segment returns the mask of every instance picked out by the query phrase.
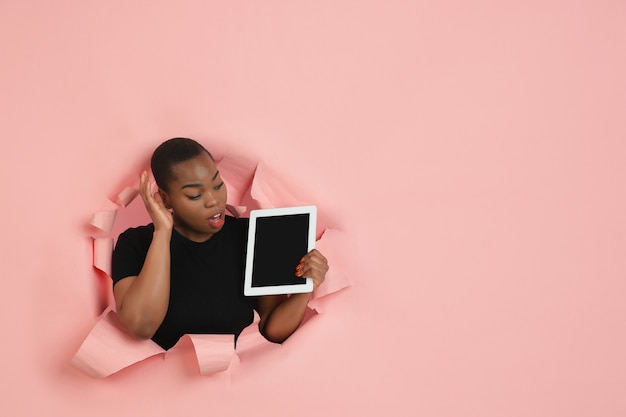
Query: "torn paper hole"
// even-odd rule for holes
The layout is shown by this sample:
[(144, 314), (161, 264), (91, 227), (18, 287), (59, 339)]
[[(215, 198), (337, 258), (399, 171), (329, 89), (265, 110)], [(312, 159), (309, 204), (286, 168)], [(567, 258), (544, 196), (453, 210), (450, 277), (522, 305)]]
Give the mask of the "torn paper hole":
[[(137, 340), (128, 335), (111, 306), (102, 315), (77, 352), (72, 363), (87, 373), (97, 377), (105, 377), (152, 356), (166, 352), (151, 340)], [(262, 163), (254, 164), (242, 159), (223, 158), (217, 162), (222, 176), (227, 184), (228, 194), (228, 211), (236, 217), (243, 216), (251, 209), (307, 205), (312, 203), (297, 200), (287, 189)], [(170, 351), (186, 344), (192, 343), (197, 358), (199, 372), (204, 375), (222, 372), (228, 369), (232, 363), (238, 363), (240, 359), (252, 360), (262, 352), (283, 347), (266, 341), (259, 332), (256, 321), (241, 332), (235, 350), (233, 336), (215, 335), (186, 335)], [(127, 186), (113, 199), (115, 203), (94, 214), (90, 223), (108, 235), (92, 236), (94, 240), (93, 266), (110, 276), (113, 244), (117, 234), (129, 227), (147, 224), (149, 220), (141, 199), (136, 199), (138, 192), (136, 186)], [(309, 304), (309, 319), (323, 310), (326, 302), (325, 296), (350, 286), (349, 262), (345, 256), (350, 247), (347, 237), (344, 233), (334, 229), (325, 229), (315, 246), (329, 259), (329, 269), (325, 281), (314, 293), (314, 298)], [(306, 320), (297, 332), (306, 332)], [(137, 218), (147, 219), (138, 223)]]

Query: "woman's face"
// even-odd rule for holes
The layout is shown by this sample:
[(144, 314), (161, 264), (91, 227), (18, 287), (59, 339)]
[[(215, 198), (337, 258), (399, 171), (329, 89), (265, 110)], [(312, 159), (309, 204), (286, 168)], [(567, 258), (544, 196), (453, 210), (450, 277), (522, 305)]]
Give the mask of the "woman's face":
[(173, 210), (174, 220), (174, 227), (180, 234), (193, 241), (200, 242), (208, 240), (224, 226), (227, 195), (226, 187), (213, 160), (207, 153), (203, 152), (196, 157), (172, 166), (173, 177), (169, 182), (167, 191), (159, 190), (165, 205)]

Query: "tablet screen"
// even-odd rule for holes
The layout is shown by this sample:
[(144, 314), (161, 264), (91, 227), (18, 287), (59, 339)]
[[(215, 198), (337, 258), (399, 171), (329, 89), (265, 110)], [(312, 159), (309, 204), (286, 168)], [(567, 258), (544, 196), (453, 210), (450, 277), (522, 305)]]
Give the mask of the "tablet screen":
[(261, 217), (256, 220), (256, 230), (253, 261), (252, 287), (301, 284), (305, 282), (303, 278), (295, 276), (295, 269), (301, 259), (308, 251), (309, 214), (294, 214), (270, 217)]

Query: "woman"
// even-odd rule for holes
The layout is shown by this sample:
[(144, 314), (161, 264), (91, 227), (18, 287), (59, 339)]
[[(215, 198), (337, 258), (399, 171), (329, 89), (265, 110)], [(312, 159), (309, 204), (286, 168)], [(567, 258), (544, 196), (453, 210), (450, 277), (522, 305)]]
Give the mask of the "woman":
[[(150, 225), (129, 229), (119, 236), (113, 256), (113, 287), (118, 316), (131, 334), (138, 338), (152, 339), (166, 350), (172, 347), (182, 335), (203, 333), (232, 334), (236, 336), (253, 321), (253, 309), (257, 310), (260, 317), (259, 330), (269, 341), (281, 343), (295, 331), (304, 317), (310, 293), (252, 298), (243, 296), (243, 283), (248, 220), (230, 217), (225, 214), (227, 191), (211, 154), (198, 142), (185, 138), (173, 138), (163, 143), (155, 150), (150, 164), (159, 190), (152, 195), (146, 171), (141, 174), (140, 193), (152, 221)], [(324, 280), (328, 267), (327, 260), (318, 250), (311, 250), (294, 268), (294, 274), (300, 277), (312, 277), (316, 289)]]

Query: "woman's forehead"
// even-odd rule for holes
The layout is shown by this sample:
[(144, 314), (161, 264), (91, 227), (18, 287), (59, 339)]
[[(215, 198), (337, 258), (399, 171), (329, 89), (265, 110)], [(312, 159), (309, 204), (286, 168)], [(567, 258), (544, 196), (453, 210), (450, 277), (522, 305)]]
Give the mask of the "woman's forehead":
[(212, 158), (207, 153), (203, 153), (193, 158), (176, 164), (172, 165), (172, 182), (181, 185), (191, 182), (211, 182), (217, 174), (217, 168)]

